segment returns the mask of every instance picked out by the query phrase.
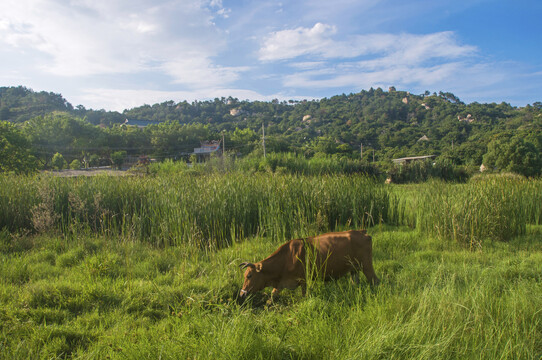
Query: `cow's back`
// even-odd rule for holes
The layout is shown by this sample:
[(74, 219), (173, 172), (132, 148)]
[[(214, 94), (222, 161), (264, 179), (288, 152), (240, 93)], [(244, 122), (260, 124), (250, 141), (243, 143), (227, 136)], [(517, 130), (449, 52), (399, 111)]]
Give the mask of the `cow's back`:
[(338, 278), (354, 270), (358, 270), (362, 269), (363, 265), (368, 262), (372, 263), (372, 241), (370, 236), (366, 235), (365, 231), (350, 230), (349, 231), (329, 233), (310, 239), (311, 247), (306, 251), (315, 251), (318, 255), (317, 265), (326, 278)]

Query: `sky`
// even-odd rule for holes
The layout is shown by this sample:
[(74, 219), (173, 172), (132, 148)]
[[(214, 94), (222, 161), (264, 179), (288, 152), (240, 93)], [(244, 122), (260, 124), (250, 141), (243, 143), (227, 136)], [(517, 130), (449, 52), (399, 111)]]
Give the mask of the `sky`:
[(82, 105), (88, 108), (120, 111), (143, 105), (172, 100), (176, 102), (212, 99), (231, 96), (243, 100), (289, 100), (316, 99), (380, 87), (386, 90), (391, 86), (416, 94), (444, 91), (453, 93), (466, 103), (506, 102), (518, 107), (542, 100), (542, 0), (412, 0), (408, 1), (364, 0), (294, 0), (290, 1), (244, 0), (0, 0), (0, 86), (25, 86), (34, 90), (61, 93), (73, 106)]

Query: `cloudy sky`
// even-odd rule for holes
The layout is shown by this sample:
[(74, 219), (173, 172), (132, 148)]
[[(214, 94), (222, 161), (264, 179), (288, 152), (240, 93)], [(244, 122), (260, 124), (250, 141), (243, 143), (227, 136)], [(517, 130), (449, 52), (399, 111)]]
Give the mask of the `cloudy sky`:
[(385, 89), (391, 86), (417, 94), (427, 91), (450, 91), (466, 102), (506, 102), (519, 106), (542, 100), (542, 0), (412, 0), (408, 1), (364, 0), (100, 0), (0, 0), (0, 86), (25, 86), (36, 90), (60, 93), (75, 106), (81, 104), (88, 108), (122, 111), (127, 108), (164, 101), (202, 100), (232, 96), (242, 100), (301, 99), (320, 98), (377, 87)]

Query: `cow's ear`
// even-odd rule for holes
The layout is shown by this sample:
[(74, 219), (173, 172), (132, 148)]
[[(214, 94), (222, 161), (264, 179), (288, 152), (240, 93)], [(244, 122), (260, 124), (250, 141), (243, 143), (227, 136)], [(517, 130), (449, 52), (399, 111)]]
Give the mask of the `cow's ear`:
[(262, 268), (263, 267), (261, 263), (257, 263), (255, 267), (257, 272), (261, 272)]

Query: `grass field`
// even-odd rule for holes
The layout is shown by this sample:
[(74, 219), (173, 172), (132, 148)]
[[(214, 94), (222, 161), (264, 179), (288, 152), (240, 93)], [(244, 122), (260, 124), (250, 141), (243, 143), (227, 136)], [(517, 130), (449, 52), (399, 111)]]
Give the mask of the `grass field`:
[(257, 261), (268, 255), (278, 244), (254, 238), (216, 252), (192, 252), (177, 246), (159, 249), (143, 243), (115, 242), (101, 238), (84, 237), (67, 242), (61, 238), (39, 237), (18, 240), (27, 242), (23, 250), (2, 254), (0, 269), (1, 284), (0, 293), (0, 357), (8, 359), (53, 358), (164, 358), (277, 358), (386, 359), (397, 358), (466, 359), (539, 359), (542, 351), (542, 227), (529, 227), (529, 233), (507, 243), (490, 243), (481, 251), (468, 251), (454, 243), (445, 243), (421, 236), (409, 227), (384, 227), (373, 228), (375, 268), (383, 283), (374, 291), (364, 282), (359, 286), (353, 286), (348, 278), (314, 287), (305, 298), (299, 290), (286, 292), (271, 305), (268, 291), (241, 305), (234, 300), (242, 282), (242, 274), (237, 265), (244, 260)]
[[(3, 179), (0, 212), (19, 211), (21, 224), (30, 224), (26, 230), (15, 231), (6, 224), (0, 232), (0, 358), (15, 359), (75, 358), (80, 359), (183, 359), (188, 358), (213, 359), (540, 359), (542, 355), (542, 231), (535, 202), (540, 183), (510, 180), (482, 185), (495, 199), (478, 198), (465, 205), (465, 195), (475, 191), (480, 182), (459, 185), (431, 184), (388, 189), (344, 177), (329, 184), (307, 178), (299, 185), (290, 177), (269, 179), (269, 186), (284, 186), (283, 196), (265, 200), (286, 212), (290, 208), (289, 195), (303, 199), (293, 213), (305, 212), (296, 224), (298, 233), (327, 231), (330, 225), (343, 230), (354, 223), (335, 208), (342, 191), (332, 191), (336, 186), (371, 187), (385, 193), (370, 199), (388, 199), (386, 222), (380, 221), (368, 229), (373, 238), (374, 266), (382, 284), (373, 289), (365, 282), (354, 286), (348, 278), (323, 284), (315, 283), (304, 298), (300, 289), (285, 292), (270, 304), (270, 288), (240, 305), (236, 298), (243, 279), (238, 264), (244, 261), (258, 261), (268, 256), (288, 234), (262, 230), (246, 225), (255, 232), (237, 237), (228, 232), (227, 242), (211, 248), (189, 241), (154, 241), (164, 233), (146, 229), (156, 238), (149, 242), (123, 230), (122, 221), (108, 229), (75, 214), (93, 214), (67, 195), (76, 193), (81, 200), (92, 187), (111, 197), (99, 206), (113, 220), (115, 206), (126, 211), (136, 208), (114, 192), (126, 193), (129, 199), (147, 199), (155, 184), (172, 183), (168, 195), (181, 183), (168, 179), (18, 179), (19, 183), (36, 181), (36, 191), (6, 187), (17, 180)], [(234, 215), (250, 210), (253, 195), (263, 194), (264, 178), (244, 179), (210, 179), (202, 184), (189, 183), (195, 191), (205, 192), (214, 186), (223, 201), (240, 201)], [(485, 223), (507, 222), (508, 238), (499, 240), (475, 229)], [(41, 209), (55, 220), (42, 232), (31, 228), (32, 214)], [(453, 223), (451, 235), (445, 231), (447, 224), (436, 220), (450, 216), (459, 220), (465, 209), (471, 209), (471, 222)], [(500, 204), (511, 204), (508, 190), (523, 206), (520, 215), (494, 208)], [(34, 202), (30, 211), (10, 197), (12, 193)], [(316, 187), (328, 202), (314, 201), (309, 189)], [(219, 186), (229, 180), (235, 200), (230, 199)], [(38, 192), (47, 185), (56, 189), (54, 199)], [(453, 231), (470, 228), (474, 232), (456, 238)], [(135, 211), (153, 215), (143, 201)], [(427, 227), (430, 216), (440, 225), (436, 230)], [(274, 218), (257, 215), (253, 221), (270, 221)], [(168, 219), (168, 212), (155, 207), (155, 212)], [(431, 187), (438, 187), (442, 195), (425, 197), (434, 193)], [(156, 204), (172, 205), (156, 195)], [(243, 198), (245, 185), (255, 189)], [(288, 218), (284, 215), (276, 218), (281, 225)], [(161, 231), (174, 228), (163, 222)], [(61, 205), (66, 204), (74, 208), (66, 210)], [(311, 210), (320, 205), (321, 212)], [(516, 229), (517, 220), (524, 223)]]

